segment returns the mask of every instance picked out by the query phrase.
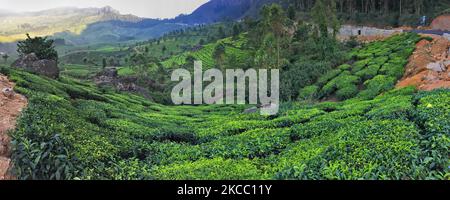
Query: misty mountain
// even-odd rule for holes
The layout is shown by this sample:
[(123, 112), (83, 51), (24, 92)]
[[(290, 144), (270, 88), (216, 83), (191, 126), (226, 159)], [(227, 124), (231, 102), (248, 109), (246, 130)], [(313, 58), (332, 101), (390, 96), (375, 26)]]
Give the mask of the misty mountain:
[(64, 39), (66, 44), (70, 44), (77, 45), (82, 44), (105, 43), (112, 43), (136, 40), (145, 40), (161, 36), (168, 32), (197, 24), (205, 24), (218, 22), (228, 20), (236, 20), (244, 18), (246, 16), (254, 16), (258, 15), (260, 9), (264, 4), (281, 1), (279, 0), (211, 0), (198, 8), (192, 14), (186, 15), (182, 15), (174, 19), (164, 19), (166, 20), (141, 18), (133, 15), (123, 15), (118, 11), (108, 6), (101, 8), (76, 8), (70, 7), (62, 8), (58, 8), (35, 12), (15, 13), (4, 10), (0, 10), (0, 43), (9, 42), (14, 42), (25, 38), (25, 33), (29, 33), (33, 36), (53, 36), (51, 38)]
[(175, 21), (188, 24), (204, 24), (218, 22), (228, 20), (238, 20), (248, 16), (256, 17), (259, 13), (260, 8), (264, 5), (276, 2), (280, 2), (282, 0), (212, 0), (197, 8), (192, 14), (188, 15), (182, 15), (176, 18)]
[(184, 25), (163, 20), (141, 18), (133, 15), (123, 15), (118, 11), (108, 6), (101, 8), (74, 8), (70, 7), (64, 8), (58, 8), (34, 12), (16, 13), (0, 10), (0, 42), (14, 42), (25, 38), (25, 34), (28, 33), (33, 36), (51, 36), (55, 38), (65, 39), (67, 44), (110, 43), (133, 40), (143, 40), (160, 36), (167, 32), (182, 28)]

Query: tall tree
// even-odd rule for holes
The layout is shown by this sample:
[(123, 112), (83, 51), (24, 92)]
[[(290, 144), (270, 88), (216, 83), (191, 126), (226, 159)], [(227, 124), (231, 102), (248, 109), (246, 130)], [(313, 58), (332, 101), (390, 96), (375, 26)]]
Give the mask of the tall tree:
[(102, 68), (105, 69), (107, 65), (107, 61), (106, 58), (102, 58)]
[(225, 54), (226, 48), (224, 44), (220, 43), (215, 47), (213, 54), (214, 60), (215, 58), (217, 65), (218, 63), (219, 68), (223, 68), (223, 64), (225, 59)]
[(287, 31), (285, 25), (287, 18), (281, 6), (277, 4), (273, 4), (269, 6), (264, 6), (262, 9), (262, 20), (261, 24), (263, 32), (265, 32), (262, 39), (267, 40), (266, 34), (270, 34), (274, 37), (275, 41), (275, 46), (276, 50), (274, 51), (276, 56), (276, 66), (272, 66), (275, 68), (279, 68), (282, 63), (281, 53), (282, 49), (282, 43), (284, 42), (287, 35)]
[(27, 38), (27, 39), (18, 42), (17, 46), (18, 46), (17, 52), (18, 52), (20, 56), (23, 56), (28, 54), (33, 53), (40, 59), (45, 59), (58, 61), (58, 54), (54, 46), (54, 41), (45, 37), (37, 37), (31, 38), (29, 34), (28, 33), (26, 34)]

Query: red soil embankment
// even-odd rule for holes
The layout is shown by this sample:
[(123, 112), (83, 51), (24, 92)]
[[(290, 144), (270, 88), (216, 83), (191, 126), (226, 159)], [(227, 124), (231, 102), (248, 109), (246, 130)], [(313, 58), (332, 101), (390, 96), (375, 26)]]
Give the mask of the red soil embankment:
[(400, 82), (395, 87), (400, 88), (410, 86), (414, 86), (418, 89), (427, 91), (439, 88), (450, 88), (450, 54), (449, 56), (450, 41), (440, 36), (426, 35), (433, 38), (433, 41), (423, 40), (416, 44), (416, 49), (413, 54), (409, 59), (404, 76)]
[(11, 165), (10, 158), (10, 139), (8, 135), (7, 136), (7, 131), (15, 128), (16, 122), (17, 117), (20, 115), (21, 111), (25, 108), (27, 104), (27, 100), (24, 96), (17, 94), (12, 91), (5, 91), (14, 88), (14, 83), (10, 82), (7, 77), (0, 74), (0, 180), (10, 179), (14, 178), (8, 175), (8, 170)]
[(431, 29), (438, 30), (445, 30), (450, 31), (450, 15), (448, 14), (446, 15), (442, 15), (434, 19), (431, 24)]

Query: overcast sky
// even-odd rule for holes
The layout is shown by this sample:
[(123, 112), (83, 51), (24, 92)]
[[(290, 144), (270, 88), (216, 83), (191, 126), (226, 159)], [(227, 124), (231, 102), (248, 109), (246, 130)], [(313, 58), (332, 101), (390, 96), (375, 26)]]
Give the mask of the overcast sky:
[(77, 7), (81, 8), (88, 7), (99, 7), (110, 6), (124, 14), (133, 14), (141, 17), (156, 18), (172, 18), (177, 16), (180, 14), (189, 14), (201, 5), (209, 1), (210, 0), (0, 0), (0, 8), (3, 10), (8, 10), (17, 12), (28, 11), (36, 11), (60, 7)]

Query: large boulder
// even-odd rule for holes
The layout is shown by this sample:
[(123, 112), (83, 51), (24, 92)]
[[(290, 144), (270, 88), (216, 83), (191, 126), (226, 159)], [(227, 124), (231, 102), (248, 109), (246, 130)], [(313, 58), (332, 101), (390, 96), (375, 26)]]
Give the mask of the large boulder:
[(98, 73), (94, 78), (94, 82), (98, 85), (104, 85), (113, 84), (116, 80), (118, 77), (118, 70), (115, 68), (105, 68), (105, 69)]
[(41, 75), (47, 76), (47, 77), (55, 79), (59, 77), (60, 70), (59, 69), (56, 60), (40, 59), (33, 53), (32, 53), (21, 57), (15, 61), (12, 65), (12, 67), (19, 68), (23, 69), (27, 71)]

